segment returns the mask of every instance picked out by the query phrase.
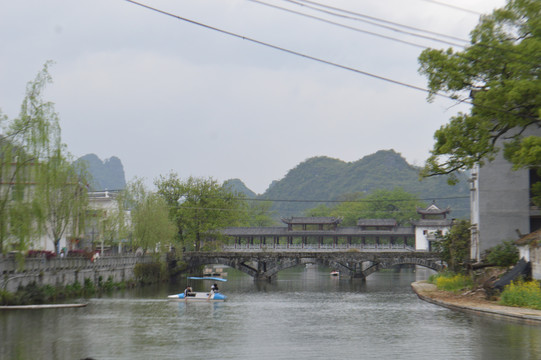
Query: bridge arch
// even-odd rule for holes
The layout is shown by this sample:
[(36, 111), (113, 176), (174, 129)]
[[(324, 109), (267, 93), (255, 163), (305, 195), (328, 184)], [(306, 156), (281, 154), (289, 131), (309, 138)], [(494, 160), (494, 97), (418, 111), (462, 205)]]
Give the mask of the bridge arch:
[(432, 259), (428, 259), (413, 257), (396, 257), (398, 258), (385, 259), (385, 261), (377, 262), (372, 263), (371, 265), (362, 271), (364, 278), (375, 272), (382, 269), (389, 269), (395, 266), (402, 265), (416, 265), (421, 266), (437, 271), (441, 271), (445, 268), (441, 261)]
[(438, 271), (443, 269), (442, 261), (432, 253), (400, 252), (388, 252), (384, 253), (366, 252), (291, 252), (287, 253), (281, 252), (226, 252), (218, 253), (194, 252), (184, 254), (183, 258), (187, 263), (189, 269), (195, 269), (203, 265), (214, 264), (226, 265), (245, 273), (257, 280), (270, 280), (275, 277), (277, 273), (285, 269), (304, 264), (313, 263), (335, 269), (348, 276), (359, 278), (365, 278), (377, 270), (390, 268), (394, 266), (407, 264), (418, 265)]

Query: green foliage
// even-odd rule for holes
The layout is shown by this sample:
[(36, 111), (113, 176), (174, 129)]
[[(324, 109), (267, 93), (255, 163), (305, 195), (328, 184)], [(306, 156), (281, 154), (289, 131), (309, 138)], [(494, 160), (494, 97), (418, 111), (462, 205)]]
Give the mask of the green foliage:
[(0, 114), (0, 120), (2, 127), (0, 138), (0, 183), (5, 185), (0, 186), (0, 253), (9, 250), (25, 251), (37, 239), (46, 233), (52, 236), (57, 248), (59, 240), (69, 225), (77, 228), (83, 222), (86, 194), (84, 173), (80, 171), (68, 161), (69, 157), (61, 141), (59, 120), (53, 103), (44, 101), (42, 96), (46, 86), (51, 80), (48, 70), (51, 62), (47, 62), (33, 81), (27, 84), (26, 92), (18, 117), (8, 122), (7, 117)]
[(473, 285), (473, 281), (468, 276), (461, 274), (457, 274), (450, 272), (443, 272), (445, 273), (440, 273), (430, 276), (429, 281), (430, 282), (436, 285), (438, 289), (446, 291), (458, 292), (467, 289), (471, 289)]
[(501, 295), (500, 302), (502, 305), (511, 306), (524, 307), (541, 310), (541, 290), (539, 282), (535, 281), (525, 282), (520, 281), (518, 282), (513, 282), (505, 287)]
[(153, 263), (139, 263), (135, 265), (134, 270), (134, 276), (136, 280), (142, 284), (149, 284), (159, 282), (163, 278), (165, 274), (163, 272), (161, 263), (155, 262)]
[(16, 303), (15, 299), (16, 299), (14, 294), (5, 290), (0, 289), (0, 305), (15, 305)]
[[(353, 162), (346, 162), (336, 159), (324, 157), (315, 157), (306, 160), (288, 172), (284, 178), (274, 182), (260, 198), (267, 199), (296, 199), (325, 201), (329, 203), (305, 202), (275, 202), (272, 209), (282, 217), (297, 216), (309, 210), (311, 214), (316, 215), (318, 210), (336, 205), (334, 201), (347, 200), (352, 196), (359, 198), (372, 194), (375, 190), (388, 190), (401, 189), (405, 192), (426, 199), (448, 197), (469, 196), (469, 187), (465, 181), (456, 186), (448, 186), (445, 177), (436, 177), (419, 180), (420, 168), (408, 164), (401, 155), (392, 150), (382, 150)], [(458, 209), (464, 209), (469, 207), (468, 199), (449, 199), (438, 203), (443, 206)], [(452, 213), (455, 218), (468, 217), (470, 213), (466, 210), (457, 210)], [(466, 176), (460, 173), (459, 178), (466, 180)], [(313, 206), (318, 209), (312, 211)]]
[(107, 292), (110, 292), (114, 290), (116, 286), (114, 283), (112, 276), (109, 276), (106, 282), (102, 284), (101, 284), (100, 288)]
[(0, 290), (0, 305), (29, 305), (51, 303), (71, 298), (88, 297), (97, 293), (110, 292), (116, 289), (123, 289), (127, 286), (125, 282), (115, 283), (110, 275), (105, 283), (101, 279), (95, 285), (90, 278), (86, 278), (83, 286), (78, 282), (64, 286), (56, 286), (48, 285), (39, 286), (34, 282), (20, 288), (14, 293), (2, 290)]
[(76, 281), (72, 284), (70, 284), (66, 285), (65, 290), (67, 298), (68, 297), (73, 297), (80, 296), (82, 293), (82, 288), (81, 284), (77, 281)]
[(469, 113), (461, 113), (451, 119), (450, 123), (441, 127), (435, 134), (435, 143), (423, 172), (425, 176), (453, 173), (458, 170), (471, 169), (476, 163), (482, 165), (487, 161), (491, 161), (501, 149), (497, 141), (507, 141), (505, 156), (518, 167), (540, 165), (539, 137), (527, 137), (529, 131), (537, 131), (541, 123), (541, 88), (539, 58), (541, 51), (541, 3), (537, 0), (509, 0), (505, 8), (496, 10), (490, 15), (482, 16), (478, 25), (472, 32), (470, 46), (459, 52), (429, 49), (422, 52), (419, 58), (421, 73), (427, 76), (431, 100), (437, 92), (447, 93), (458, 101), (467, 101), (473, 105)]
[(44, 227), (47, 233), (53, 240), (55, 247), (55, 253), (59, 253), (59, 241), (67, 230), (71, 230), (71, 234), (78, 234), (84, 227), (84, 221), (88, 205), (88, 198), (86, 186), (86, 174), (84, 170), (72, 164), (62, 152), (62, 147), (56, 149), (48, 158), (42, 170), (37, 177), (36, 185), (34, 190), (36, 199), (40, 202), (44, 217)]
[(206, 239), (219, 237), (216, 230), (221, 228), (246, 224), (246, 218), (247, 210), (243, 195), (232, 192), (228, 186), (221, 185), (215, 180), (211, 178), (206, 179), (190, 177), (183, 181), (175, 173), (171, 173), (166, 177), (162, 176), (154, 182), (158, 189), (158, 193), (166, 202), (169, 206), (169, 216), (176, 223), (178, 240), (185, 248), (199, 250)]
[(492, 264), (499, 266), (506, 267), (511, 266), (517, 263), (519, 259), (519, 252), (513, 241), (506, 241), (486, 250), (485, 259), (487, 263)]
[(259, 227), (266, 227), (271, 226), (276, 223), (272, 216), (275, 215), (275, 212), (271, 210), (273, 205), (272, 201), (252, 201), (248, 200), (244, 202), (244, 214), (241, 213), (241, 219), (239, 219), (240, 225), (244, 226)]
[(43, 101), (42, 96), (45, 87), (51, 80), (48, 70), (49, 63), (46, 63), (33, 81), (27, 84), (26, 94), (18, 117), (8, 122), (6, 117), (0, 113), (0, 120), (2, 127), (0, 138), (0, 184), (13, 184), (13, 186), (0, 186), (0, 253), (12, 250), (24, 251), (41, 232), (43, 223), (44, 212), (37, 198), (33, 196), (27, 184), (35, 181), (46, 168), (45, 164), (49, 154), (49, 150), (59, 143), (60, 129), (58, 123), (58, 117), (54, 110), (53, 104)]
[(343, 219), (342, 226), (356, 226), (358, 219), (395, 219), (399, 224), (404, 225), (410, 223), (412, 220), (420, 218), (416, 210), (417, 207), (426, 207), (426, 205), (418, 200), (415, 195), (410, 194), (399, 188), (391, 190), (375, 190), (371, 195), (365, 195), (360, 193), (342, 196), (339, 203), (332, 207), (324, 205), (319, 206), (306, 212), (306, 216), (328, 216), (339, 217)]
[(131, 218), (133, 245), (153, 252), (158, 254), (174, 243), (175, 232), (175, 224), (169, 219), (169, 207), (165, 200), (159, 194), (148, 191), (140, 178), (128, 184), (118, 201), (131, 210)]
[(464, 262), (470, 259), (471, 237), (470, 228), (471, 226), (469, 221), (461, 220), (455, 223), (447, 234), (440, 236), (439, 240), (434, 243), (434, 251), (438, 253), (442, 260), (447, 263), (451, 271), (459, 271), (463, 269)]
[(95, 285), (94, 284), (91, 279), (85, 277), (83, 289), (83, 293), (85, 296), (89, 296), (93, 295), (96, 291)]

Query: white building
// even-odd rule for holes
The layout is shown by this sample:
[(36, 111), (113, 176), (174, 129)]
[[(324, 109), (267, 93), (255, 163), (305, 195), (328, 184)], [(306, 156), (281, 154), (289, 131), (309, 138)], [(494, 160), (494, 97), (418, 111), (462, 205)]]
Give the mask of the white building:
[[(67, 231), (60, 240), (59, 245), (59, 249), (74, 250), (90, 250), (94, 249), (103, 250), (105, 246), (102, 231), (103, 226), (99, 223), (108, 216), (113, 216), (118, 212), (117, 193), (108, 191), (101, 191), (97, 192), (88, 192), (88, 206), (87, 217), (83, 233), (79, 234), (73, 234)], [(44, 250), (54, 251), (54, 241), (47, 235), (43, 235), (39, 241), (39, 247)]]
[(444, 235), (448, 233), (452, 225), (453, 221), (452, 219), (447, 219), (447, 216), (450, 212), (450, 208), (440, 209), (434, 203), (425, 209), (421, 209), (417, 208), (417, 212), (421, 215), (421, 219), (413, 222), (415, 230), (415, 248), (419, 251), (433, 251), (432, 246), (433, 242), (437, 241), (437, 235), (439, 234)]

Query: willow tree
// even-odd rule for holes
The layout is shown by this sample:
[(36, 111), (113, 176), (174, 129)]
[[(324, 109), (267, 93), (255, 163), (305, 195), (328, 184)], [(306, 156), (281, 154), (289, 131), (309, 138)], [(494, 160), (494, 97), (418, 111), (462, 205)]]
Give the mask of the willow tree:
[(71, 235), (77, 236), (84, 231), (84, 223), (86, 212), (88, 207), (87, 176), (85, 171), (72, 162), (68, 161), (67, 157), (62, 152), (62, 145), (58, 144), (56, 148), (47, 158), (39, 171), (35, 187), (35, 195), (41, 208), (43, 219), (43, 225), (45, 232), (53, 241), (56, 253), (59, 253), (59, 243), (68, 230)]
[(46, 63), (33, 81), (27, 84), (25, 97), (18, 117), (9, 121), (6, 115), (0, 115), (3, 135), (0, 136), (0, 250), (4, 252), (11, 249), (21, 251), (27, 249), (29, 245), (39, 237), (44, 220), (44, 213), (38, 197), (34, 196), (36, 190), (34, 185), (45, 169), (51, 145), (55, 144), (59, 138), (60, 128), (58, 124), (58, 118), (52, 103), (43, 100), (42, 95), (45, 85), (51, 81), (48, 69), (50, 63)]
[(174, 224), (169, 217), (169, 209), (165, 200), (158, 194), (147, 190), (141, 178), (128, 183), (119, 200), (130, 212), (131, 236), (133, 245), (152, 252), (158, 254), (167, 247), (173, 244), (176, 229)]
[(541, 139), (537, 135), (541, 126), (541, 44), (541, 0), (509, 0), (504, 8), (495, 10), (492, 14), (481, 17), (480, 22), (471, 33), (471, 44), (461, 51), (427, 49), (420, 56), (420, 72), (427, 76), (431, 100), (438, 93), (443, 93), (459, 101), (471, 104), (469, 112), (456, 115), (435, 133), (435, 143), (424, 169), (423, 175), (453, 174), (459, 170), (470, 169), (477, 164), (481, 165), (492, 160), (501, 149), (501, 143), (505, 143), (505, 157), (517, 167), (531, 167), (539, 169), (541, 157)]

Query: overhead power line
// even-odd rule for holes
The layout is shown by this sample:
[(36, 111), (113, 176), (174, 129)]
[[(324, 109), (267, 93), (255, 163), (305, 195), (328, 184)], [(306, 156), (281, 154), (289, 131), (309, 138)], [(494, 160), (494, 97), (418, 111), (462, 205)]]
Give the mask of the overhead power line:
[[(425, 88), (378, 75), (351, 67), (343, 65), (327, 60), (275, 45), (215, 27), (180, 16), (133, 0), (124, 0), (128, 2), (158, 13), (195, 25), (224, 34), (277, 50), (328, 65), (350, 71), (362, 75), (397, 85), (437, 96), (455, 101), (459, 101), (466, 104), (474, 105), (471, 101), (464, 99), (460, 100), (455, 96), (431, 91)], [(509, 110), (485, 106), (477, 104), (477, 107), (508, 114), (512, 114)], [(537, 119), (531, 116), (516, 114), (512, 115), (537, 121)]]
[(433, 0), (421, 0), (423, 1), (451, 8), (465, 12), (466, 12), (477, 15), (481, 15), (483, 14), (479, 12), (454, 5)]
[[(453, 36), (411, 26), (402, 24), (395, 22), (348, 10), (308, 0), (282, 0), (287, 2), (292, 3), (318, 11), (326, 13), (331, 15), (353, 20), (365, 22), (372, 25), (403, 33), (410, 34), (409, 32), (405, 32), (395, 27), (397, 27), (437, 36), (463, 42), (468, 43), (468, 40)], [(332, 11), (324, 10), (325, 9), (329, 9), (347, 14), (347, 15), (340, 14)], [(411, 34), (414, 36), (422, 36), (418, 34)], [(391, 26), (386, 26), (381, 24), (393, 25)]]
[[(205, 24), (176, 15), (133, 0), (124, 0), (130, 3), (134, 4), (155, 12), (178, 19), (185, 22), (202, 27), (244, 40), (267, 47), (294, 55), (332, 66), (346, 70), (380, 80), (398, 85), (423, 92), (430, 93), (428, 89), (418, 86), (402, 82), (350, 67), (302, 53), (258, 40)], [(445, 94), (437, 93), (436, 95), (456, 101), (454, 97)], [(468, 101), (464, 101), (462, 102), (469, 103)]]
[[(398, 42), (424, 49), (428, 48), (428, 46), (423, 45), (404, 40), (397, 38), (358, 28), (333, 21), (283, 7), (258, 0), (249, 0), (249, 1), (262, 5), (274, 8), (279, 10), (288, 12), (320, 21), (355, 31), (382, 38), (389, 40)], [(387, 26), (364, 20), (356, 19), (366, 22), (372, 25), (381, 27), (411, 36), (422, 38), (427, 40), (439, 42), (458, 47), (464, 48), (465, 44), (460, 44), (432, 37), (405, 31)], [(298, 3), (293, 1), (293, 3)], [(306, 5), (298, 4), (304, 6)]]
[[(375, 26), (379, 26), (386, 29), (412, 36), (420, 37), (425, 39), (459, 47), (465, 49), (469, 44), (469, 40), (464, 39), (452, 36), (397, 23), (355, 12), (330, 6), (310, 0), (281, 0), (290, 3), (292, 3), (318, 11), (337, 16), (368, 23)], [(401, 27), (420, 32), (438, 36), (463, 42), (465, 44), (458, 44), (444, 40), (405, 31), (395, 28), (375, 23), (371, 21), (364, 20), (359, 18), (364, 18), (391, 25)], [(376, 33), (359, 30), (368, 34), (400, 42), (417, 47), (430, 48), (427, 46), (421, 45), (414, 43), (408, 42), (395, 38)], [(498, 47), (479, 43), (476, 45), (489, 49), (506, 52), (523, 56), (522, 54), (512, 49), (502, 49)], [(326, 8), (349, 14), (354, 16), (346, 16), (317, 8), (316, 6)], [(515, 60), (528, 65), (537, 65), (528, 60), (520, 59)], [(459, 56), (472, 62), (474, 59), (468, 57), (461, 53)], [(249, 0), (253, 2), (264, 4), (261, 0)], [(336, 25), (346, 27), (346, 25), (330, 22)], [(314, 4), (317, 6), (307, 5), (303, 3)], [(300, 13), (301, 15), (310, 16), (305, 14)], [(321, 18), (314, 17), (316, 20)], [(288, 8), (283, 10), (289, 11)]]
[(452, 197), (435, 197), (419, 199), (369, 199), (347, 200), (310, 200), (288, 199), (273, 199), (257, 198), (253, 198), (235, 199), (242, 201), (264, 201), (277, 202), (300, 203), (366, 203), (389, 202), (405, 202), (428, 201), (443, 200), (468, 199), (471, 197), (467, 196), (454, 196)]
[(249, 0), (250, 1), (262, 5), (303, 16), (334, 25), (358, 32), (364, 33), (370, 35), (382, 38), (389, 40), (399, 42), (408, 45), (424, 49), (428, 47), (427, 46), (411, 42), (404, 40), (381, 34), (357, 28), (322, 18), (311, 15), (293, 10), (282, 7), (257, 0)]

